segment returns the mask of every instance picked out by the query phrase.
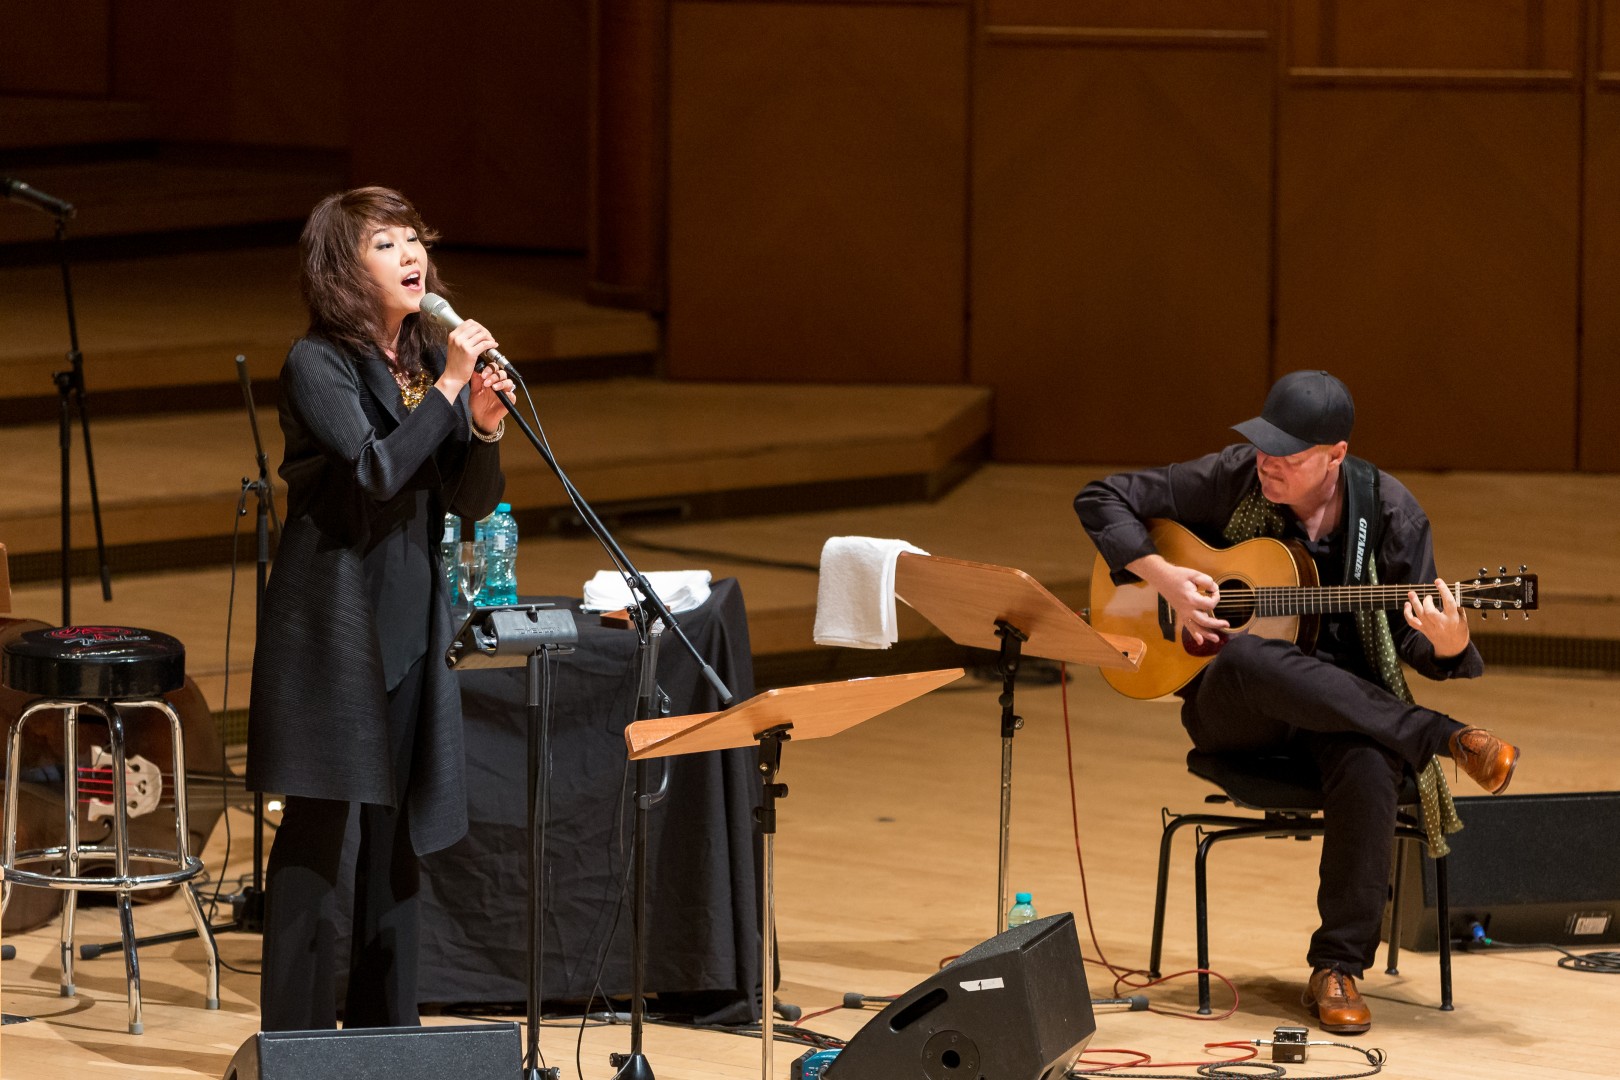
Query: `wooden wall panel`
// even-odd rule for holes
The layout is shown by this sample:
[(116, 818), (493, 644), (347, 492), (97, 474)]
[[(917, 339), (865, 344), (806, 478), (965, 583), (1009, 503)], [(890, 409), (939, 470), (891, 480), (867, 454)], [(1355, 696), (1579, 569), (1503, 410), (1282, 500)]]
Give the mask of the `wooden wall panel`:
[(1580, 422), (1579, 466), (1587, 470), (1620, 471), (1620, 0), (1602, 0), (1595, 29), (1598, 34), (1593, 76), (1588, 82), (1586, 129), (1583, 307), (1583, 330), (1579, 380)]
[(971, 348), (973, 381), (995, 388), (997, 459), (1027, 461), (1159, 462), (1206, 452), (1233, 437), (1225, 428), (1256, 413), (1268, 383), (1268, 323), (1273, 59), (1268, 4), (1090, 4), (1072, 12), (1097, 20), (1024, 33), (1039, 12), (1028, 4), (994, 3), (981, 33), (975, 64)]
[(278, 0), (271, 4), (230, 4), (233, 49), (229, 78), (231, 109), (226, 141), (265, 145), (287, 145), (342, 149), (349, 140), (347, 111), (342, 105), (345, 72), (358, 67), (369, 69), (378, 86), (399, 87), (400, 60), (380, 56), (363, 41), (344, 40), (340, 8), (329, 0)]
[(1042, 27), (1053, 37), (1070, 40), (1199, 44), (1231, 35), (1250, 40), (1266, 37), (1273, 19), (1272, 0), (979, 0), (979, 26), (991, 36)]
[(104, 97), (109, 92), (110, 0), (75, 0), (69, 3), (44, 4), (31, 0), (0, 0), (0, 93), (86, 97)]
[(343, 39), (343, 9), (327, 0), (283, 0), (273, 5), (222, 5), (212, 0), (165, 0), (161, 17), (156, 17), (151, 4), (135, 0), (119, 0), (113, 6), (112, 96), (149, 102), (159, 135), (172, 141), (342, 149), (348, 140), (343, 72), (356, 64), (356, 53)]
[(161, 18), (142, 0), (115, 0), (113, 69), (114, 94), (151, 102), (161, 137), (178, 141), (319, 148), (351, 153), (351, 182), (388, 184), (405, 191), (452, 242), (577, 251), (585, 246), (587, 0), (564, 0), (536, 5), (523, 0), (494, 0), (455, 11), (425, 0), (287, 0), (273, 5), (225, 4), (212, 0), (166, 0)]
[(1347, 71), (1463, 72), (1573, 70), (1580, 60), (1580, 0), (1383, 0), (1288, 0), (1290, 19), (1288, 61), (1292, 67), (1329, 69), (1341, 74)]
[(589, 188), (587, 296), (593, 303), (651, 311), (663, 311), (667, 250), (669, 35), (670, 7), (668, 0), (596, 0), (591, 7)]
[(348, 55), (358, 61), (347, 66), (347, 111), (354, 181), (387, 184), (404, 190), (453, 243), (579, 250), (585, 243), (588, 0), (563, 0), (542, 4), (508, 0), (449, 9), (435, 0), (349, 0), (345, 35)]
[(678, 2), (673, 7), (667, 364), (676, 377), (800, 381), (955, 382), (964, 377), (963, 308), (965, 264), (967, 7), (953, 4)]
[[(1279, 147), (1276, 371), (1323, 366), (1345, 377), (1359, 399), (1356, 449), (1386, 466), (1491, 469), (1569, 469), (1575, 465), (1580, 143), (1580, 84), (1571, 70), (1543, 69), (1526, 78), (1511, 70), (1437, 70), (1513, 53), (1530, 33), (1523, 21), (1475, 26), (1509, 39), (1466, 52), (1450, 42), (1432, 58), (1408, 48), (1388, 57), (1398, 68), (1335, 72), (1327, 52), (1284, 74)], [(1376, 5), (1321, 5), (1338, 10), (1337, 37), (1343, 42)], [(1570, 27), (1547, 24), (1540, 29), (1544, 42), (1564, 41)], [(1532, 4), (1546, 15), (1569, 6)]]

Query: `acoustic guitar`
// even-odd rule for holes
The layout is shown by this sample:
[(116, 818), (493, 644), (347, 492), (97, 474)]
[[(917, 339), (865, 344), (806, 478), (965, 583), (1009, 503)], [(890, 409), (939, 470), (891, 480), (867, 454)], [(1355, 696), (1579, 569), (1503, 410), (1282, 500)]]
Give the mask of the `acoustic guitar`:
[[(1169, 562), (1203, 571), (1217, 582), (1220, 593), (1215, 615), (1232, 628), (1197, 646), (1174, 609), (1146, 582), (1114, 586), (1105, 561), (1098, 555), (1092, 571), (1090, 621), (1097, 631), (1140, 638), (1147, 648), (1138, 671), (1101, 669), (1108, 684), (1127, 696), (1144, 700), (1171, 693), (1185, 685), (1212, 659), (1232, 634), (1251, 634), (1294, 641), (1307, 652), (1314, 647), (1321, 615), (1346, 612), (1396, 610), (1404, 604), (1409, 592), (1438, 598), (1438, 587), (1431, 583), (1357, 586), (1319, 586), (1314, 562), (1299, 542), (1259, 538), (1224, 549), (1211, 547), (1178, 523), (1156, 518), (1147, 524), (1156, 549)], [(1538, 579), (1521, 568), (1518, 574), (1485, 575), (1446, 586), (1460, 607), (1485, 613), (1531, 612), (1538, 606)]]

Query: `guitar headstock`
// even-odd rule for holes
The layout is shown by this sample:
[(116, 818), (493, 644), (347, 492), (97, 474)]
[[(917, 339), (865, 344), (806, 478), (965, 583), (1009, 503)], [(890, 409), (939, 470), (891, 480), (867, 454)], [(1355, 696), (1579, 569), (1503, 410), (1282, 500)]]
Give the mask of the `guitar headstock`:
[(1457, 583), (1460, 609), (1480, 611), (1482, 619), (1488, 619), (1491, 612), (1501, 612), (1505, 619), (1513, 611), (1523, 612), (1527, 620), (1531, 611), (1537, 609), (1539, 601), (1538, 575), (1527, 573), (1527, 567), (1521, 564), (1517, 573), (1511, 574), (1504, 565), (1493, 575), (1487, 568), (1481, 568), (1478, 577)]

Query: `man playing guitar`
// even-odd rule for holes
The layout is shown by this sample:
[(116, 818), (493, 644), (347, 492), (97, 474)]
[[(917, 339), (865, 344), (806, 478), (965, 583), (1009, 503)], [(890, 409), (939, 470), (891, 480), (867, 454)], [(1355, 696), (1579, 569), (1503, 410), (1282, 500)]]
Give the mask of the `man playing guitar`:
[[(1406, 771), (1423, 772), (1437, 754), (1452, 757), (1463, 772), (1493, 794), (1508, 787), (1519, 751), (1487, 732), (1411, 702), (1399, 661), (1431, 679), (1476, 678), (1484, 668), (1454, 594), (1436, 574), (1429, 520), (1401, 482), (1347, 454), (1355, 410), (1347, 387), (1325, 371), (1296, 371), (1276, 381), (1259, 417), (1234, 426), (1248, 441), (1187, 463), (1115, 475), (1087, 485), (1075, 499), (1076, 510), (1117, 585), (1143, 580), (1164, 599), (1171, 635), (1190, 651), (1213, 651), (1213, 657), (1180, 690), (1183, 724), (1197, 749), (1211, 753), (1291, 754), (1315, 763), (1322, 777), (1326, 821), (1317, 901), (1321, 922), (1306, 952), (1312, 972), (1304, 999), (1326, 1032), (1364, 1033), (1371, 1025), (1370, 1009), (1355, 987), (1378, 946), (1399, 789)], [(1323, 586), (1432, 581), (1436, 588), (1407, 591), (1399, 619), (1378, 611), (1323, 614), (1315, 643), (1237, 632), (1217, 612), (1221, 589), (1211, 574), (1166, 560), (1149, 535), (1153, 518), (1174, 521), (1211, 545), (1226, 546), (1266, 535), (1301, 545)]]

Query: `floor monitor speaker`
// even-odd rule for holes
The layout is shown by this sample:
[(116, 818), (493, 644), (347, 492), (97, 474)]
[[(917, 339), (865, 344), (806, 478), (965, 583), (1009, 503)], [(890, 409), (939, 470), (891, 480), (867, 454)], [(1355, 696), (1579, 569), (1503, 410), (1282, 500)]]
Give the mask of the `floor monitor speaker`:
[(904, 1077), (950, 1080), (1053, 1080), (1064, 1076), (1096, 1030), (1073, 915), (1063, 913), (1013, 928), (973, 948), (899, 998), (861, 1028), (825, 1070), (825, 1080), (893, 1080)]
[(517, 1023), (484, 1024), (431, 1027), (374, 1028), (257, 1033), (243, 1043), (224, 1074), (224, 1080), (377, 1080), (519, 1080), (522, 1073), (522, 1049)]
[[(1447, 859), (1451, 938), (1460, 941), (1469, 939), (1471, 924), (1478, 923), (1488, 937), (1507, 944), (1551, 944), (1575, 946), (1620, 942), (1620, 861), (1610, 854), (1620, 830), (1620, 791), (1563, 794), (1482, 796), (1455, 799), (1464, 828), (1447, 838), (1452, 851)], [(1402, 844), (1395, 871), (1402, 876), (1401, 947), (1419, 950), (1437, 949), (1434, 865), (1411, 844)], [(1387, 916), (1383, 936), (1389, 935)]]

